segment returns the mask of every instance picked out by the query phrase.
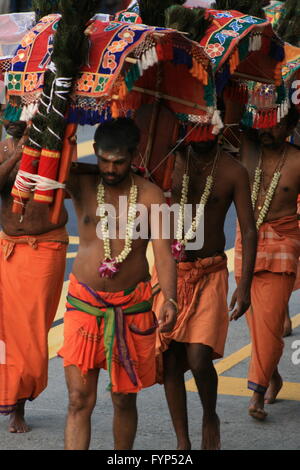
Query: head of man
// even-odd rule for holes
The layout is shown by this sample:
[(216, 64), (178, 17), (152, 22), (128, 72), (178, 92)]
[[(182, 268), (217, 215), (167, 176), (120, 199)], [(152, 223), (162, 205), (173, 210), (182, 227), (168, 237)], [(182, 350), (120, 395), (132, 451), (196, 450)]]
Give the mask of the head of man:
[(95, 136), (94, 150), (97, 157), (99, 170), (104, 182), (109, 185), (118, 185), (127, 178), (130, 173), (132, 161), (136, 154), (140, 139), (140, 131), (132, 119), (122, 118), (105, 122), (98, 127)]
[(15, 139), (20, 140), (24, 134), (27, 127), (27, 123), (24, 121), (16, 121), (18, 122), (7, 121), (5, 124), (5, 128), (8, 135), (9, 135)]
[(275, 149), (282, 146), (286, 140), (293, 132), (298, 123), (299, 119), (299, 113), (296, 107), (292, 105), (286, 117), (280, 121), (277, 125), (269, 129), (262, 129), (258, 131), (258, 138), (262, 146), (271, 149)]
[(201, 142), (191, 142), (190, 146), (195, 157), (199, 157), (200, 158), (209, 155), (216, 147), (218, 143), (218, 138), (216, 135), (215, 139), (207, 141)]

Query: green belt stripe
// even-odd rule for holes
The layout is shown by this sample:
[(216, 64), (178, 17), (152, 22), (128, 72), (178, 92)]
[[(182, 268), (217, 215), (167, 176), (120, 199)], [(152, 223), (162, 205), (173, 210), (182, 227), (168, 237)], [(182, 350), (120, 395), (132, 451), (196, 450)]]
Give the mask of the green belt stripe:
[[(103, 311), (99, 308), (88, 304), (72, 297), (73, 296), (67, 295), (67, 302), (71, 305), (78, 310), (91, 315), (98, 317), (104, 317), (107, 309), (105, 306)], [(149, 301), (144, 301), (133, 306), (123, 309), (124, 314), (131, 314), (146, 313), (152, 309), (152, 303)]]

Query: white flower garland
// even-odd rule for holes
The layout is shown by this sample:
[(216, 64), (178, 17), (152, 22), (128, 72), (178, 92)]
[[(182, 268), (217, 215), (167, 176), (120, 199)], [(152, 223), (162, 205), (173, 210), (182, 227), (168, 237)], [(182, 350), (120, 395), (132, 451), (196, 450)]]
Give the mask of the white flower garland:
[[(265, 220), (268, 214), (277, 188), (281, 177), (281, 171), (283, 167), (285, 161), (286, 155), (286, 151), (285, 151), (282, 158), (280, 163), (277, 167), (273, 175), (272, 180), (267, 191), (265, 199), (256, 222), (256, 226), (258, 231)], [(261, 167), (262, 165), (262, 159), (260, 159), (259, 166), (256, 168), (254, 182), (252, 192), (252, 204), (254, 212), (258, 198), (260, 190), (262, 179), (263, 171)]]
[(214, 181), (214, 177), (213, 176), (219, 154), (219, 149), (213, 163), (213, 167), (210, 175), (207, 177), (206, 184), (204, 191), (201, 197), (199, 205), (195, 216), (193, 220), (190, 228), (183, 238), (181, 237), (184, 233), (184, 219), (185, 207), (188, 201), (188, 194), (190, 177), (186, 172), (183, 176), (183, 181), (179, 215), (177, 230), (176, 236), (177, 242), (184, 246), (186, 246), (188, 242), (194, 239), (200, 223), (201, 218), (203, 217), (205, 208), (210, 197)]
[(107, 260), (113, 261), (118, 264), (123, 263), (128, 256), (132, 250), (132, 241), (135, 222), (137, 210), (138, 188), (134, 183), (134, 179), (130, 190), (127, 223), (126, 228), (126, 232), (125, 245), (123, 250), (118, 256), (113, 259), (112, 258), (109, 233), (108, 215), (106, 214), (105, 205), (105, 190), (104, 186), (101, 181), (98, 187), (97, 197), (97, 201), (99, 209), (99, 213), (101, 221), (101, 227), (103, 236), (104, 250), (104, 261)]

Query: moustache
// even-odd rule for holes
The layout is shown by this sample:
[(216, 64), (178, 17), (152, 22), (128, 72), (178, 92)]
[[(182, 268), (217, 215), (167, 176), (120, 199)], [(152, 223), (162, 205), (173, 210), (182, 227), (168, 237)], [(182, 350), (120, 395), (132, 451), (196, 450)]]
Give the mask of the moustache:
[(117, 176), (116, 174), (110, 173), (103, 173), (102, 175), (105, 179), (105, 177), (112, 178), (116, 178)]

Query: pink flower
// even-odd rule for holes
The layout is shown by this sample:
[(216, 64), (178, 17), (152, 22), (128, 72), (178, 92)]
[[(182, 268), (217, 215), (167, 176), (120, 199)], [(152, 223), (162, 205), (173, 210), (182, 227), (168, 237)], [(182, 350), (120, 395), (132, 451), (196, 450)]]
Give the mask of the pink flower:
[(101, 278), (113, 278), (115, 274), (119, 272), (120, 268), (120, 263), (117, 263), (115, 259), (107, 259), (103, 261), (98, 270)]
[(225, 49), (221, 44), (215, 43), (214, 44), (210, 44), (206, 47), (206, 51), (208, 55), (212, 58), (215, 58), (221, 56), (225, 50)]
[(182, 262), (186, 260), (187, 259), (185, 251), (185, 247), (181, 242), (177, 241), (173, 243), (171, 248), (172, 250), (172, 254), (175, 260), (179, 262)]

